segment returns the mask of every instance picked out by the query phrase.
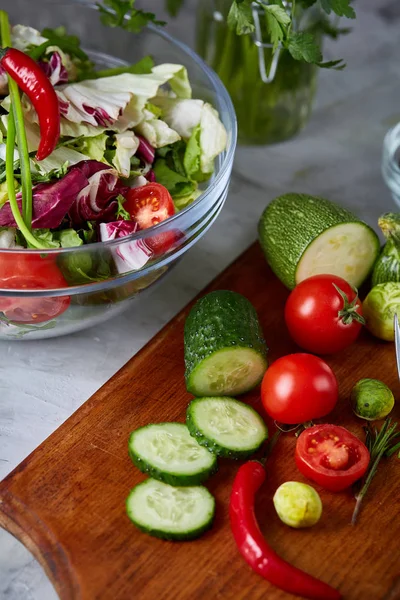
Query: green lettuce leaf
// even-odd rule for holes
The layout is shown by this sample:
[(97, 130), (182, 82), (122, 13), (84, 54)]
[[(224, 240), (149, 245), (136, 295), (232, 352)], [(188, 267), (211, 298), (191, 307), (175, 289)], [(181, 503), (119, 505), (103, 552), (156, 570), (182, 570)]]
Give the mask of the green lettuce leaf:
[(112, 163), (121, 176), (128, 178), (131, 171), (131, 159), (136, 152), (139, 145), (139, 140), (132, 130), (114, 135), (115, 152), (112, 159)]
[(187, 176), (191, 179), (200, 182), (207, 180), (212, 174), (212, 172), (208, 173), (203, 173), (201, 169), (201, 159), (202, 151), (200, 143), (201, 131), (201, 126), (199, 125), (194, 128), (191, 136), (186, 146), (184, 154), (183, 163)]
[(197, 188), (197, 183), (171, 169), (164, 158), (157, 158), (153, 168), (157, 182), (163, 185), (167, 188), (174, 200), (179, 197), (190, 196)]
[(80, 246), (83, 244), (83, 240), (81, 238), (75, 230), (71, 228), (72, 229), (67, 229), (56, 232), (54, 232), (54, 237), (59, 243), (62, 248), (66, 248)]
[(150, 144), (155, 148), (158, 148), (172, 144), (180, 139), (179, 135), (176, 131), (169, 127), (165, 121), (154, 117), (153, 113), (145, 110), (144, 113), (145, 119), (135, 127), (135, 131), (147, 139)]
[(75, 150), (88, 158), (99, 161), (99, 162), (103, 161), (106, 148), (107, 140), (108, 136), (104, 133), (100, 133), (99, 135), (91, 137), (82, 137), (75, 139), (71, 140), (71, 142), (68, 142), (67, 147)]

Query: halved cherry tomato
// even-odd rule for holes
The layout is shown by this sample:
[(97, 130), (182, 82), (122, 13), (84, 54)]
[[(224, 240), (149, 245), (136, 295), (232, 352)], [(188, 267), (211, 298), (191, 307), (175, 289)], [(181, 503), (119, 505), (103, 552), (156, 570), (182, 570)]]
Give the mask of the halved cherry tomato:
[(273, 363), (267, 370), (262, 381), (261, 392), (262, 403), (266, 411), (273, 419), (286, 424), (295, 424), (326, 416), (334, 407), (338, 398), (338, 386), (336, 378), (330, 367), (321, 359), (311, 354), (299, 353), (282, 357)]
[(360, 332), (363, 323), (361, 303), (355, 290), (343, 278), (333, 275), (315, 275), (299, 283), (288, 297), (285, 308), (285, 319), (290, 335), (300, 347), (318, 354), (325, 354), (334, 353), (344, 349), (356, 340)]
[[(55, 259), (52, 255), (42, 256), (33, 252), (32, 254), (2, 252), (0, 256), (0, 289), (16, 289), (20, 290), (27, 289), (37, 290), (53, 288), (62, 288), (68, 285), (56, 264)], [(63, 313), (68, 307), (70, 303), (70, 296), (52, 297), (15, 297), (2, 296), (0, 291), (0, 310), (8, 320), (15, 322), (29, 324), (41, 323), (52, 319)]]
[(295, 459), (298, 468), (303, 475), (326, 489), (334, 492), (341, 491), (349, 487), (364, 475), (368, 467), (370, 459), (370, 454), (364, 443), (343, 427), (330, 424), (321, 424), (305, 429), (298, 438), (296, 446)]
[[(167, 219), (175, 213), (175, 209), (173, 201), (167, 189), (159, 183), (150, 183), (137, 188), (130, 189), (125, 202), (124, 207), (138, 224), (140, 229), (147, 229)], [(178, 232), (171, 230), (153, 236), (145, 240), (146, 245), (152, 250), (155, 255), (160, 255), (168, 251), (178, 238)]]

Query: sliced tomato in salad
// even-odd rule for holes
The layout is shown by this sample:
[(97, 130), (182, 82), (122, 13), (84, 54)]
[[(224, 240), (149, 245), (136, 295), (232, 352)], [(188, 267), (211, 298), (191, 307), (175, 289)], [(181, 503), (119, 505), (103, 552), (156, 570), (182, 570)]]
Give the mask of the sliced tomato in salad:
[[(156, 183), (151, 183), (137, 188), (130, 189), (123, 207), (137, 223), (140, 229), (147, 229), (160, 223), (172, 216), (175, 212), (174, 204), (171, 196), (168, 191), (163, 185)], [(175, 230), (171, 230), (146, 238), (145, 242), (155, 255), (160, 255), (167, 252), (181, 236), (180, 232)]]
[[(63, 288), (68, 286), (53, 257), (49, 255), (44, 257), (39, 254), (12, 253), (4, 252), (0, 254), (0, 289), (19, 289), (43, 290), (51, 288)], [(51, 320), (64, 312), (70, 305), (70, 296), (50, 297), (16, 297), (2, 296), (0, 291), (0, 310), (9, 321), (28, 324), (40, 323)]]
[(341, 491), (349, 487), (364, 475), (369, 465), (370, 455), (366, 445), (349, 431), (343, 427), (330, 424), (321, 424), (305, 429), (298, 438), (296, 446), (295, 458), (298, 469), (306, 477), (328, 490), (335, 492)]

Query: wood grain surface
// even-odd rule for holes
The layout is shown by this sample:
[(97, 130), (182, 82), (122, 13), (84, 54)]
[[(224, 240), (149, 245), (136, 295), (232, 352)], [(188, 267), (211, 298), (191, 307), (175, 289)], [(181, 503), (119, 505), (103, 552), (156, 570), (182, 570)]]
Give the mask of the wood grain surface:
[[(171, 543), (152, 538), (138, 531), (129, 521), (125, 512), (125, 500), (130, 489), (145, 477), (132, 465), (127, 453), (128, 436), (133, 429), (151, 422), (173, 420), (184, 421), (186, 406), (191, 398), (184, 387), (183, 327), (190, 305), (173, 320), (67, 421), (25, 460), (0, 485), (0, 524), (23, 542), (43, 565), (62, 600), (280, 600), (288, 600), (293, 597), (276, 589), (253, 573), (239, 555), (232, 538), (228, 517), (229, 494), (238, 463), (221, 459), (219, 472), (206, 483), (217, 499), (217, 515), (213, 529), (195, 542)], [(296, 441), (292, 433), (281, 438), (269, 462), (267, 480), (258, 497), (257, 513), (262, 530), (272, 546), (287, 560), (338, 588), (347, 600), (398, 600), (400, 596), (400, 509), (399, 462), (395, 457), (382, 464), (372, 486), (357, 526), (349, 525), (355, 501), (350, 491), (334, 495), (318, 488), (324, 505), (323, 517), (316, 526), (308, 530), (293, 530), (280, 523), (273, 509), (272, 496), (278, 485), (288, 480), (305, 481), (296, 468), (293, 456)], [(272, 274), (256, 243), (206, 289), (231, 289), (246, 295), (257, 309), (270, 350), (269, 361), (298, 350), (285, 331), (283, 308), (288, 292)], [(348, 397), (352, 385), (361, 377), (380, 378), (392, 388), (398, 399), (400, 391), (392, 344), (381, 343), (364, 333), (359, 341), (347, 351), (327, 359), (339, 381), (340, 401), (328, 421), (342, 424), (362, 436), (362, 423), (351, 414)], [(243, 398), (262, 413), (258, 389)], [(400, 418), (399, 404), (393, 415)]]

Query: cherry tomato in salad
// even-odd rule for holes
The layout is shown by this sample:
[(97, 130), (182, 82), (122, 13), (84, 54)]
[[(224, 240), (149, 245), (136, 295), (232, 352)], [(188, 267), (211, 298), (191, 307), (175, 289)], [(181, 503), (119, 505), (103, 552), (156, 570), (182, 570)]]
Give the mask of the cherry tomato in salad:
[[(175, 213), (175, 209), (173, 201), (168, 191), (163, 185), (156, 183), (149, 183), (149, 184), (129, 190), (124, 206), (131, 216), (138, 224), (140, 229), (146, 229), (156, 225), (167, 219)], [(145, 243), (155, 255), (160, 255), (168, 251), (180, 236), (177, 231), (169, 230), (145, 239)]]
[(297, 467), (303, 475), (330, 491), (336, 492), (341, 491), (349, 487), (364, 475), (368, 467), (370, 459), (370, 454), (365, 444), (349, 431), (343, 427), (330, 424), (321, 424), (305, 429), (298, 438), (296, 446), (295, 457)]
[(267, 369), (262, 382), (261, 391), (261, 399), (266, 412), (276, 421), (286, 424), (294, 424), (301, 423), (322, 417), (330, 413), (336, 404), (338, 397), (338, 386), (336, 378), (330, 367), (321, 359), (310, 354), (300, 353), (285, 356), (278, 359)]
[(285, 310), (285, 319), (290, 335), (301, 348), (317, 354), (326, 354), (338, 352), (352, 344), (358, 336), (364, 322), (362, 315), (362, 306), (356, 290), (352, 288), (350, 284), (340, 277), (332, 275), (315, 275), (299, 283), (291, 293), (286, 303)]
[[(0, 289), (19, 289), (43, 290), (51, 288), (64, 288), (68, 285), (56, 264), (55, 259), (49, 254), (43, 257), (39, 254), (14, 253), (4, 252), (0, 254)], [(52, 319), (63, 313), (68, 307), (70, 303), (70, 296), (50, 297), (15, 297), (2, 296), (0, 290), (0, 310), (9, 321), (28, 324), (41, 323)]]

